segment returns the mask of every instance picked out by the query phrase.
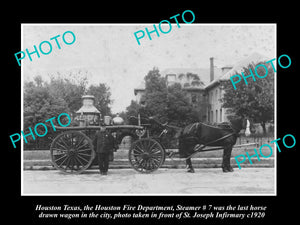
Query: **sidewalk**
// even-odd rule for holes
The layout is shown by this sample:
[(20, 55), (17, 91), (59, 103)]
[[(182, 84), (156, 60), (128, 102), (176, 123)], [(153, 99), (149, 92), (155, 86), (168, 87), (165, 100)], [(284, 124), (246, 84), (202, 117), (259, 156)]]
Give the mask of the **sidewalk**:
[[(42, 169), (47, 170), (55, 169), (52, 165), (51, 161), (50, 150), (35, 150), (33, 151), (24, 151), (24, 156), (23, 165), (25, 170), (31, 170), (29, 169), (38, 170)], [(219, 168), (221, 167), (223, 151), (216, 151), (212, 152), (203, 152), (198, 154), (194, 157), (192, 159), (193, 166), (196, 168)], [(119, 168), (117, 169), (132, 168), (128, 160), (128, 150), (120, 149), (114, 155), (114, 161), (110, 163), (110, 168)], [(263, 158), (259, 162), (256, 158), (252, 158), (253, 164), (250, 164), (248, 160), (241, 164), (241, 168), (265, 167), (270, 168), (274, 167), (274, 156), (269, 158)], [(181, 159), (174, 157), (174, 159), (166, 158), (165, 162), (162, 166), (162, 168), (185, 168), (185, 161)], [(244, 154), (246, 150), (242, 149), (239, 150), (235, 149), (232, 154), (231, 160), (231, 164), (233, 167), (237, 167), (234, 157), (240, 154)], [(90, 168), (95, 168), (98, 166), (93, 166)], [(251, 149), (246, 149), (247, 151), (251, 151)]]

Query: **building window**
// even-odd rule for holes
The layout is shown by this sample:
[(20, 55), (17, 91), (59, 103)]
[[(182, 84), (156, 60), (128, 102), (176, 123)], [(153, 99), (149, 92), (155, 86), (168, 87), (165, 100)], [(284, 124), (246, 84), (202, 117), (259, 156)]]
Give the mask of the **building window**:
[(213, 111), (211, 109), (211, 124), (213, 121)]
[(219, 122), (222, 122), (222, 109), (220, 109), (220, 117)]
[(216, 116), (215, 114), (216, 118), (216, 122), (215, 120), (216, 124), (218, 121), (218, 110), (216, 110)]

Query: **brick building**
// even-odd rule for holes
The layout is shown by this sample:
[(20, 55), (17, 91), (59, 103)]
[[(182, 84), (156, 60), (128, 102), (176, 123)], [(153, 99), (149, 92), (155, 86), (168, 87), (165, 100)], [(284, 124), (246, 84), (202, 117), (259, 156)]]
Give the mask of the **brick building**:
[[(257, 63), (266, 59), (266, 58), (258, 53), (254, 53), (233, 65), (228, 65), (221, 68), (215, 66), (213, 56), (209, 60), (209, 68), (171, 68), (161, 71), (162, 76), (166, 77), (167, 85), (171, 85), (175, 83), (180, 83), (182, 87), (188, 94), (191, 104), (196, 108), (199, 113), (199, 118), (201, 121), (213, 124), (228, 121), (228, 113), (226, 108), (223, 108), (220, 100), (224, 94), (221, 88), (221, 84), (223, 80), (228, 80), (233, 75), (241, 72), (242, 69), (252, 63)], [(141, 84), (133, 90), (136, 97), (136, 101), (140, 104), (141, 97), (145, 91), (145, 83), (141, 81)]]

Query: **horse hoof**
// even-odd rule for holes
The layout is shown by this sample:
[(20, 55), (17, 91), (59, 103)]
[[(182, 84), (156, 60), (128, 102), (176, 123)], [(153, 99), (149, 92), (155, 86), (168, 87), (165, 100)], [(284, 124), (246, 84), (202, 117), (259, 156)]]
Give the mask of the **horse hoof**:
[(191, 169), (187, 170), (187, 172), (191, 173), (195, 173), (194, 169)]
[(233, 172), (234, 171), (232, 167), (228, 168), (222, 168), (224, 173), (231, 172)]

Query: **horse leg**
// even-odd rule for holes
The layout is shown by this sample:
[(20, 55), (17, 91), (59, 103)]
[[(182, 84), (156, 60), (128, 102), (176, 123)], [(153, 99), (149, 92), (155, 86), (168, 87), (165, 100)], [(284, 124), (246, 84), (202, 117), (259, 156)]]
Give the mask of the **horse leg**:
[(194, 173), (195, 172), (193, 167), (192, 164), (191, 158), (190, 158), (186, 159), (187, 170), (188, 168), (187, 172)]
[(232, 146), (225, 146), (224, 149), (223, 153), (223, 157), (222, 168), (223, 172), (233, 172), (233, 169), (230, 164), (231, 154), (232, 150)]

